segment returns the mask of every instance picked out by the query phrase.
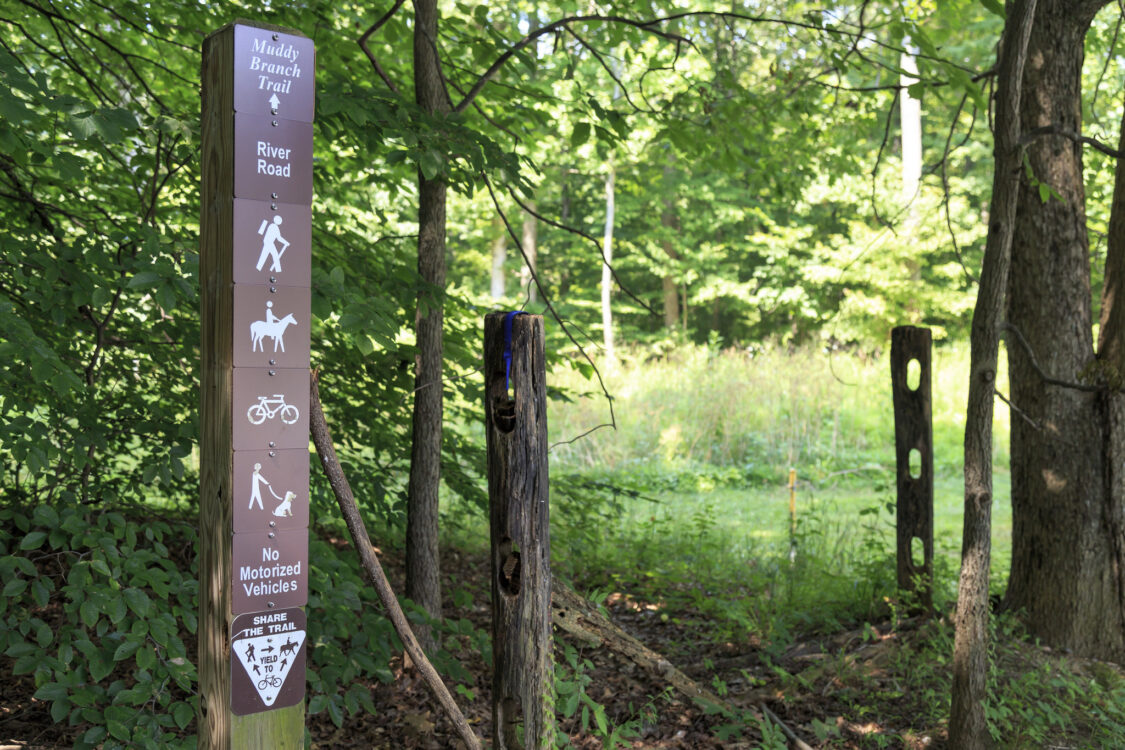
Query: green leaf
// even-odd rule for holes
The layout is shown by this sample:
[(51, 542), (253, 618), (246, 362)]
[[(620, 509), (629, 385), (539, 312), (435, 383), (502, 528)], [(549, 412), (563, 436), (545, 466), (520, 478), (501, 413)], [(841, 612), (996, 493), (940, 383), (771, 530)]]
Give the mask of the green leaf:
[(141, 640), (130, 639), (126, 639), (116, 649), (113, 656), (114, 661), (121, 661), (131, 656), (137, 651), (141, 644)]
[(11, 598), (19, 595), (27, 588), (28, 584), (27, 580), (22, 578), (13, 578), (5, 585), (2, 594), (5, 597)]
[(94, 726), (84, 734), (82, 738), (83, 742), (91, 745), (95, 745), (103, 740), (106, 736), (106, 729), (102, 726)]
[(172, 713), (173, 719), (178, 727), (182, 729), (186, 728), (195, 715), (195, 711), (191, 704), (182, 701), (175, 703), (172, 707)]
[(1002, 19), (1006, 19), (1006, 13), (1003, 4), (997, 0), (981, 0), (981, 4), (988, 10), (998, 16)]
[(343, 712), (340, 706), (336, 700), (329, 700), (327, 704), (327, 709), (331, 719), (338, 728), (342, 727), (344, 719)]
[(94, 656), (88, 663), (90, 674), (94, 682), (99, 682), (107, 677), (112, 673), (114, 666), (114, 662), (104, 659), (100, 653)]
[(40, 623), (36, 631), (36, 641), (40, 648), (46, 648), (52, 641), (54, 637), (54, 632), (52, 628), (45, 623)]
[(70, 701), (65, 698), (53, 701), (51, 706), (50, 713), (52, 720), (57, 723), (66, 719), (70, 712), (72, 706)]
[(105, 560), (100, 558), (93, 558), (90, 562), (91, 568), (105, 576), (112, 578), (113, 574)]
[(143, 271), (134, 275), (129, 281), (127, 287), (133, 289), (145, 289), (156, 286), (162, 281), (162, 276), (158, 273), (154, 271)]
[(106, 722), (106, 728), (111, 736), (122, 741), (128, 741), (130, 738), (130, 732), (127, 726), (122, 722), (114, 720), (110, 720)]
[(136, 661), (138, 668), (146, 670), (151, 670), (156, 664), (157, 660), (155, 650), (152, 646), (145, 646), (138, 651), (136, 655)]
[(1049, 186), (1045, 183), (1039, 181), (1038, 186), (1038, 194), (1041, 202), (1045, 204), (1049, 201), (1051, 193)]
[(589, 138), (591, 131), (590, 123), (586, 122), (579, 122), (573, 128), (570, 141), (572, 147), (575, 148), (585, 143)]
[(127, 604), (139, 618), (146, 618), (151, 608), (151, 601), (145, 592), (139, 589), (130, 587), (124, 590), (122, 593)]
[(37, 530), (27, 534), (21, 542), (20, 547), (21, 550), (32, 550), (40, 547), (46, 539), (48, 535), (46, 531)]
[(431, 149), (423, 152), (419, 162), (419, 166), (424, 176), (427, 180), (431, 180), (437, 177), (442, 171), (444, 167), (444, 160), (439, 153)]
[(66, 686), (57, 682), (49, 682), (40, 687), (34, 694), (34, 698), (44, 701), (55, 701), (63, 699), (67, 697), (68, 691)]
[(97, 605), (89, 599), (82, 602), (80, 606), (80, 616), (83, 622), (87, 627), (92, 628), (96, 625), (99, 617), (99, 611)]

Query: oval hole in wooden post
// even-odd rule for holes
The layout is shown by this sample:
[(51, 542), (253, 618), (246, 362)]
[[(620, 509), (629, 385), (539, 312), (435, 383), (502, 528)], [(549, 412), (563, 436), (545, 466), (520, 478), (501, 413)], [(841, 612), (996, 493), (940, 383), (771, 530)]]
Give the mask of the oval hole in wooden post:
[(493, 665), (493, 718), (495, 750), (552, 747), (554, 739), (552, 650), (546, 401), (543, 317), (523, 314), (511, 319), (510, 370), (504, 363), (506, 313), (491, 313), (485, 318), (484, 353), (486, 430), (491, 542)]
[[(900, 589), (914, 593), (921, 609), (932, 609), (933, 564), (933, 475), (931, 381), (932, 342), (930, 329), (903, 325), (892, 330), (891, 357), (892, 388), (895, 422), (896, 468), (896, 540), (897, 578)], [(916, 555), (915, 542), (921, 546), (921, 556)], [(915, 380), (911, 371), (915, 366), (917, 371)]]
[(912, 391), (916, 391), (920, 387), (921, 371), (921, 366), (917, 358), (911, 358), (907, 365), (907, 387)]

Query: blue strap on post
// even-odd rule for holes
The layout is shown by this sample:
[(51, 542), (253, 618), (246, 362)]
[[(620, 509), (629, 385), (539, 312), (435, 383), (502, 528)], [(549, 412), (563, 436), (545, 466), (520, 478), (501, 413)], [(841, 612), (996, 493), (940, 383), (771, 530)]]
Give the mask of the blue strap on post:
[(518, 315), (524, 315), (528, 313), (521, 311), (513, 311), (506, 314), (504, 321), (504, 341), (503, 358), (505, 365), (505, 389), (507, 394), (510, 388), (510, 371), (512, 355), (512, 326), (514, 317)]

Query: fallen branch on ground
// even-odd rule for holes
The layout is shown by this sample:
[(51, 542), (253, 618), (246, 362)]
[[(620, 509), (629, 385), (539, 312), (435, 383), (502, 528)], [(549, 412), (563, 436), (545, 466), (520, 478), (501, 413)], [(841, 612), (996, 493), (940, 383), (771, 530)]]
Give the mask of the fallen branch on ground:
[(596, 609), (584, 598), (555, 578), (552, 582), (552, 618), (555, 625), (576, 638), (592, 645), (603, 646), (635, 663), (647, 672), (661, 679), (692, 700), (726, 713), (737, 715), (741, 712), (733, 706), (700, 685), (674, 666), (662, 655), (652, 650), (613, 623)]

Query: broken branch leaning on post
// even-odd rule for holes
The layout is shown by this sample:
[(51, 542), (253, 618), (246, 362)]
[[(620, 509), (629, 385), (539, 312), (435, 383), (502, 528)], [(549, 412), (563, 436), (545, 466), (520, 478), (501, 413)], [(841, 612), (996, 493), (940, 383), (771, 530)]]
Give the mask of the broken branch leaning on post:
[(319, 398), (318, 381), (318, 370), (314, 370), (310, 379), (310, 432), (323, 468), (339, 505), (364, 569), (370, 578), (407, 653), (419, 670), (428, 689), (453, 724), (458, 734), (469, 750), (481, 750), (481, 742), (471, 728), (446, 687), (426, 656), (414, 635), (376, 556), (347, 480), (338, 461)]

